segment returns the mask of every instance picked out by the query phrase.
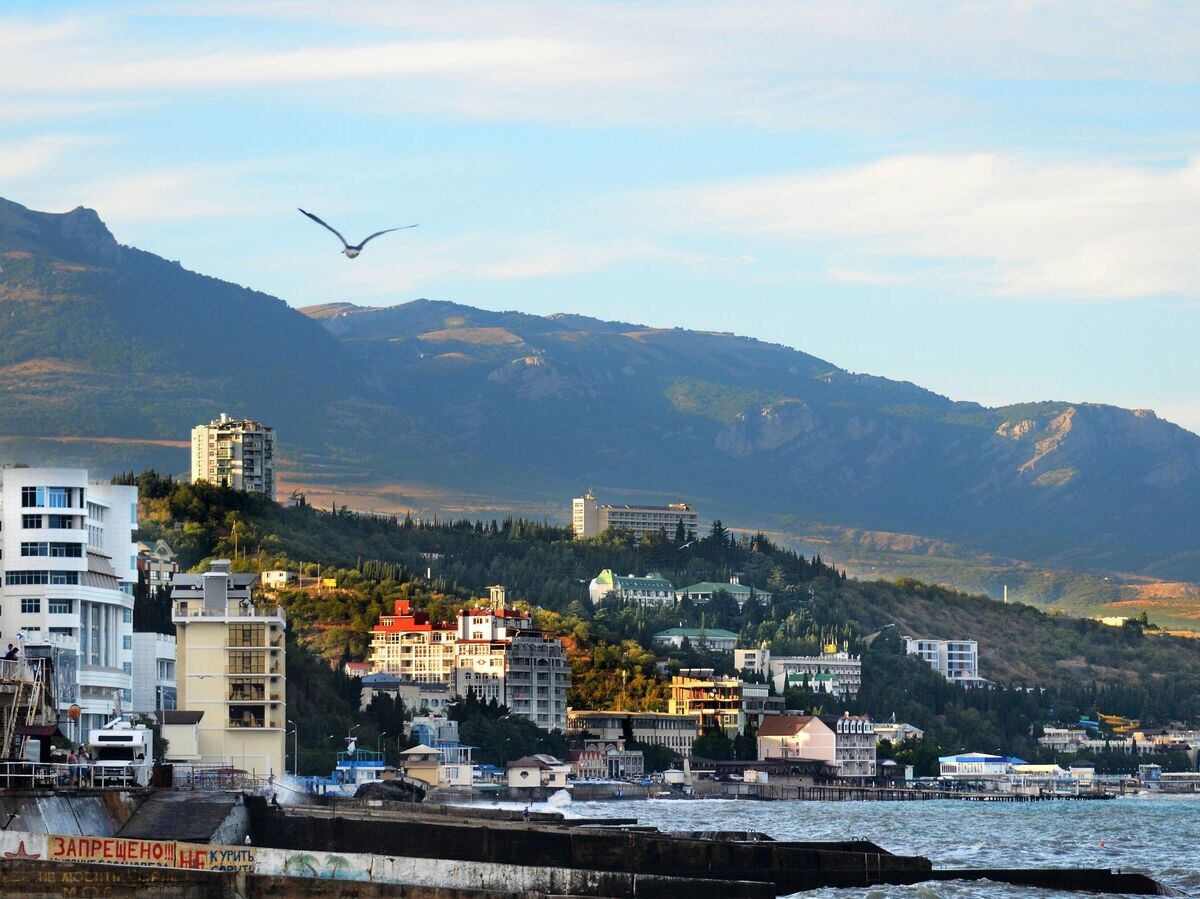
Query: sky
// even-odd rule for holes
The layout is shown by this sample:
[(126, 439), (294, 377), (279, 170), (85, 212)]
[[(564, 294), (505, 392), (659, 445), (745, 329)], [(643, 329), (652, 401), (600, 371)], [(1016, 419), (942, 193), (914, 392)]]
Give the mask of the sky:
[[(384, 306), (423, 297), (540, 314), (569, 312), (658, 326), (730, 331), (796, 347), (848, 369), (911, 381), (957, 399), (996, 404), (1051, 399), (1145, 408), (1200, 433), (1200, 6), (1131, 0), (1049, 3), (508, 2), (501, 0), (418, 2), (4, 2), (0, 7), (0, 196), (46, 212), (94, 207), (120, 241), (283, 298), (295, 306), (335, 301)], [(296, 208), (313, 210), (355, 241), (381, 228), (419, 223), (419, 228), (377, 238), (356, 261)]]

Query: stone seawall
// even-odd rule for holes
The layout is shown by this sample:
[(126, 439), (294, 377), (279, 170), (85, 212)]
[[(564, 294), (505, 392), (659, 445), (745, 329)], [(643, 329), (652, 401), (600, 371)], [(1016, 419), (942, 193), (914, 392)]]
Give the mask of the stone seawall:
[(335, 895), (344, 899), (485, 899), (527, 899), (528, 893), (347, 881), (338, 881), (336, 887), (328, 880), (294, 877), (96, 864), (0, 859), (0, 880), (4, 885), (4, 895), (18, 895), (28, 899), (68, 899), (99, 896), (121, 899), (152, 896), (156, 899), (288, 899), (292, 897), (327, 897)]

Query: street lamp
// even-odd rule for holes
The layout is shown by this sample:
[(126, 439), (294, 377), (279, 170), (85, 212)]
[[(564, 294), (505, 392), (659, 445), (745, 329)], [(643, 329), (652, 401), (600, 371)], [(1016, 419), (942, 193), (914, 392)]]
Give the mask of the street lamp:
[(377, 754), (381, 751), (381, 747), (383, 743), (383, 738), (388, 734), (385, 730), (378, 735), (377, 740)]
[(298, 727), (290, 718), (286, 723), (293, 728), (291, 735), (294, 737), (293, 764), (293, 776), (298, 778)]

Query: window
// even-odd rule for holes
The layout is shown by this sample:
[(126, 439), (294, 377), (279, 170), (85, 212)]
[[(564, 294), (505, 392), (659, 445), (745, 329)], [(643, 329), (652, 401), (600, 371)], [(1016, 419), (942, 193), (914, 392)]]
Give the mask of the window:
[[(74, 526), (74, 517), (67, 515), (49, 515), (48, 527), (52, 528), (67, 529), (72, 529)], [(33, 525), (40, 528), (40, 525)], [(30, 516), (33, 517), (41, 517), (39, 516)]]
[(130, 523), (136, 525), (137, 523), (137, 503), (130, 503)]
[(132, 610), (128, 608), (122, 608), (122, 622), (127, 624), (132, 623)]
[(46, 556), (60, 558), (82, 558), (82, 545), (77, 543), (53, 542), (21, 542), (21, 556), (26, 557), (37, 557)]
[(132, 662), (122, 662), (122, 669), (125, 675), (130, 676), (132, 675)]
[(26, 514), (22, 516), (22, 527), (28, 529), (42, 529), (42, 516), (35, 514)]
[(22, 506), (26, 508), (33, 507), (45, 507), (45, 488), (41, 487), (22, 487)]
[(78, 584), (78, 572), (41, 571), (9, 571), (5, 573), (5, 585), (66, 584)]
[(129, 651), (127, 650), (132, 650), (132, 636), (127, 634), (123, 636), (123, 649)]
[(73, 602), (69, 599), (58, 599), (52, 598), (48, 600), (48, 612), (51, 614), (72, 614), (73, 608)]
[(34, 597), (32, 598), (21, 598), (21, 611), (23, 614), (36, 613), (40, 612), (40, 597)]
[(70, 506), (68, 488), (60, 487), (48, 487), (46, 493), (49, 507), (54, 508), (67, 508)]

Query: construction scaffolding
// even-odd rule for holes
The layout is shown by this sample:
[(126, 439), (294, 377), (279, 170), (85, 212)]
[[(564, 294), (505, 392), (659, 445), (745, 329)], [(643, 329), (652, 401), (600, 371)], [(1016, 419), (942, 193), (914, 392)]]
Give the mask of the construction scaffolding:
[(49, 675), (50, 661), (41, 658), (25, 660), (0, 660), (0, 758), (8, 760), (24, 760), (27, 731), (32, 726), (57, 724), (57, 712)]

